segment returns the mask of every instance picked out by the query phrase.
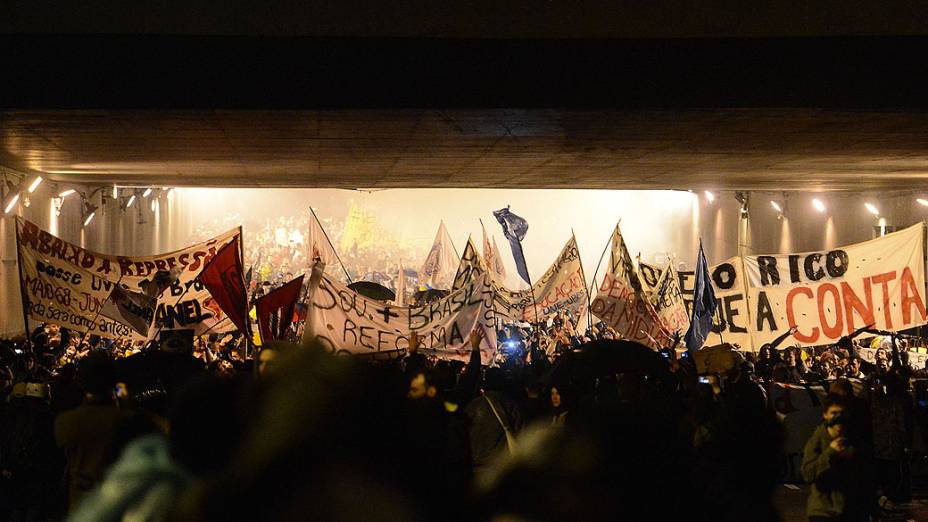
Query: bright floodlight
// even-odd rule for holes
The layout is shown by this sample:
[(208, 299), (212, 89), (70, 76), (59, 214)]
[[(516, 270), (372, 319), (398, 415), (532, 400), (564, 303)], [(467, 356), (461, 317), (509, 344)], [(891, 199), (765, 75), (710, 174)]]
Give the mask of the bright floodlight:
[(67, 189), (59, 194), (59, 198), (63, 198), (75, 193), (77, 191), (73, 189)]
[(28, 193), (33, 193), (41, 183), (44, 179), (40, 176), (37, 176), (33, 181), (28, 188)]
[(879, 216), (879, 210), (872, 204), (868, 202), (865, 202), (864, 205), (867, 211), (875, 216)]
[(923, 198), (919, 198), (915, 200), (917, 201), (916, 202), (923, 206), (924, 206), (928, 207), (928, 200), (922, 199)]
[(14, 208), (16, 204), (19, 199), (20, 195), (19, 193), (16, 193), (11, 199), (5, 208), (4, 211), (7, 215)]
[(133, 194), (129, 199), (127, 203), (126, 208), (127, 208), (131, 207), (134, 202), (136, 198), (137, 197)]
[(710, 203), (714, 202), (715, 196), (711, 191), (705, 190), (707, 191), (704, 191), (705, 196), (709, 203)]
[(84, 227), (88, 226), (95, 216), (95, 211), (89, 214), (85, 220), (83, 224)]
[(781, 212), (782, 214), (782, 207), (775, 201), (770, 201), (771, 205), (777, 212)]
[(147, 198), (152, 192), (152, 188), (148, 188), (144, 191), (143, 196), (143, 197)]
[(816, 198), (812, 200), (812, 204), (815, 209), (820, 212), (824, 212), (826, 208), (823, 202)]

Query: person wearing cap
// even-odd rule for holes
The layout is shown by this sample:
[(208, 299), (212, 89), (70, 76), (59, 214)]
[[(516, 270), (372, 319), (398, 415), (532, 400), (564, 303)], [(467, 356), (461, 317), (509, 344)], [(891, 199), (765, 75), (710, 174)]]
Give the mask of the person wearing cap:
[(810, 521), (840, 520), (845, 521), (863, 521), (868, 519), (874, 500), (874, 490), (871, 478), (872, 473), (871, 452), (860, 434), (852, 432), (856, 424), (851, 417), (853, 410), (849, 406), (846, 398), (830, 394), (824, 401), (823, 420), (805, 445), (802, 466), (802, 477), (812, 486), (807, 503), (807, 514)]

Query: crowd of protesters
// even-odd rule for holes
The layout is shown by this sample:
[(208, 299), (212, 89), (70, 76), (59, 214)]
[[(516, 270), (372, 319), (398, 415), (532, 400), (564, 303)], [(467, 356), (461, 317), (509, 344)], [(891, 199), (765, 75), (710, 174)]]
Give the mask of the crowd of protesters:
[(700, 376), (693, 354), (676, 345), (657, 352), (619, 339), (614, 330), (601, 323), (581, 332), (569, 314), (561, 312), (542, 327), (514, 324), (499, 325), (497, 359), (490, 368), (480, 366), (480, 330), (471, 333), (472, 356), (466, 361), (443, 360), (422, 352), (413, 332), (407, 352), (382, 360), (336, 357), (316, 347), (273, 343), (248, 358), (240, 335), (220, 334), (196, 339), (192, 347), (157, 346), (143, 342), (109, 341), (43, 324), (26, 340), (4, 342), (0, 355), (0, 520), (285, 520), (310, 518), (352, 520), (617, 519), (778, 520), (772, 492), (783, 479), (784, 428), (765, 395), (771, 383), (796, 384), (821, 383), (829, 388), (820, 425), (806, 443), (801, 474), (811, 486), (808, 509), (810, 518), (863, 520), (908, 499), (907, 464), (918, 417), (917, 391), (900, 342), (891, 341), (872, 364), (860, 359), (858, 341), (851, 337), (819, 350), (780, 349), (792, 332), (754, 353), (746, 353), (724, 372)]

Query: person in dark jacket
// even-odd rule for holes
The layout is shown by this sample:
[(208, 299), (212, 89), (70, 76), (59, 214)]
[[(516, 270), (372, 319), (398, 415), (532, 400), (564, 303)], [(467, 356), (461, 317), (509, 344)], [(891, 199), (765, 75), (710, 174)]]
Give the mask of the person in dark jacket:
[(863, 521), (868, 519), (874, 496), (871, 478), (872, 473), (871, 452), (859, 434), (853, 433), (852, 428), (855, 424), (850, 417), (852, 411), (845, 398), (831, 395), (825, 399), (823, 421), (817, 428), (806, 444), (802, 464), (802, 476), (812, 486), (807, 503), (807, 514), (810, 521), (840, 520), (845, 521)]

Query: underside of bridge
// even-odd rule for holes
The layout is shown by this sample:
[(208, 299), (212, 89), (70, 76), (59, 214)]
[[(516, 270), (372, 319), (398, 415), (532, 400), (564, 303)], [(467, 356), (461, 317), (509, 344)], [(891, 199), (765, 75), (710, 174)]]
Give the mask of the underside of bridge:
[(0, 166), (64, 183), (229, 187), (440, 187), (797, 190), (917, 190), (928, 173), (928, 81), (922, 59), (928, 52), (927, 8), (908, 3), (895, 11), (880, 2), (859, 2), (835, 18), (827, 9), (790, 1), (763, 9), (693, 10), (685, 2), (670, 2), (650, 10), (630, 5), (585, 0), (533, 6), (526, 2), (438, 11), (430, 3), (416, 2), (366, 9), (348, 4), (324, 9), (286, 2), (276, 9), (256, 9), (254, 2), (238, 1), (221, 10), (205, 1), (167, 3), (167, 7), (131, 10), (90, 2), (88, 8), (52, 17), (50, 4), (16, 4), (0, 20), (0, 39), (5, 73), (0, 85)]

